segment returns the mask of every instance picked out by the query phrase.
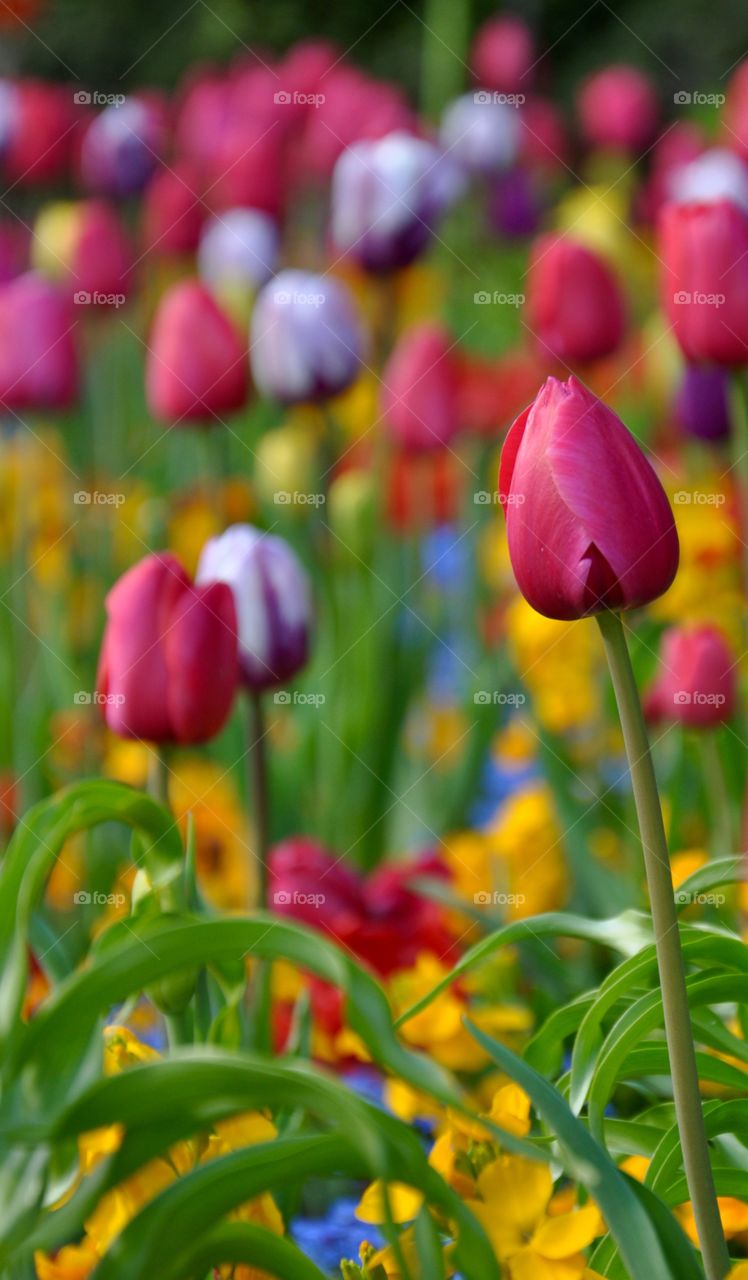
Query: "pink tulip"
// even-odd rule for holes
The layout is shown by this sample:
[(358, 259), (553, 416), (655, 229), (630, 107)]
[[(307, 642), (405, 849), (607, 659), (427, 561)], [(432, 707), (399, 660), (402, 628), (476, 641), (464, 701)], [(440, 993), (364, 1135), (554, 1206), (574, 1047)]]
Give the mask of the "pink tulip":
[(38, 411), (67, 408), (75, 399), (78, 383), (78, 362), (74, 338), (75, 318), (71, 301), (58, 287), (35, 272), (26, 272), (0, 287), (0, 404), (8, 412)]
[(625, 317), (623, 296), (613, 271), (599, 255), (564, 235), (549, 233), (538, 238), (531, 255), (528, 276), (527, 323), (543, 349), (554, 358), (569, 363), (590, 361), (611, 354), (620, 346), (624, 335)]
[(123, 575), (107, 595), (107, 619), (97, 677), (98, 697), (108, 728), (123, 737), (144, 739), (164, 744), (205, 742), (220, 731), (230, 712), (238, 677), (236, 617), (232, 591), (222, 583), (194, 587), (176, 556), (166, 553), (146, 557)]
[(532, 405), (521, 414), (508, 433), (502, 452), (499, 480), (500, 501), (504, 505), (511, 562), (521, 593), (538, 612), (552, 618), (570, 620), (606, 610), (626, 609), (645, 604), (663, 593), (672, 584), (678, 565), (678, 540), (670, 505), (655, 472), (620, 419), (573, 376), (565, 384), (552, 377), (545, 382)]
[(635, 67), (621, 64), (609, 66), (591, 75), (583, 84), (579, 93), (577, 106), (583, 135), (591, 146), (636, 152), (646, 147), (655, 136), (660, 113), (656, 91), (649, 78)]
[(328, 180), (339, 156), (347, 147), (358, 141), (376, 139), (397, 131), (414, 131), (414, 118), (403, 96), (391, 85), (375, 81), (356, 69), (341, 63), (324, 77), (322, 84), (324, 102), (306, 115), (302, 132), (293, 152), (296, 167), (305, 178)]
[(235, 328), (203, 285), (193, 281), (186, 281), (173, 286), (161, 300), (154, 321), (146, 364), (146, 395), (149, 408), (154, 418), (166, 424), (209, 420), (239, 409), (246, 402), (248, 390), (247, 357), (246, 350)]
[(35, 237), (32, 246), (32, 261), (45, 273), (65, 284), (77, 303), (116, 305), (126, 296), (132, 260), (132, 250), (120, 220), (114, 209), (102, 200), (88, 200), (77, 202), (61, 202), (47, 206), (40, 214), (35, 224)]
[(70, 87), (34, 80), (22, 80), (15, 85), (16, 97), (8, 144), (4, 154), (5, 175), (13, 184), (32, 185), (58, 181), (65, 176), (70, 164), (75, 142), (80, 111), (76, 105)]
[(567, 129), (561, 113), (555, 103), (545, 98), (531, 96), (519, 109), (520, 126), (520, 161), (539, 173), (551, 176), (568, 170), (569, 143)]
[(489, 89), (505, 93), (520, 91), (527, 92), (531, 84), (532, 72), (536, 57), (533, 35), (522, 19), (514, 15), (506, 14), (490, 18), (478, 29), (472, 51), (472, 68), (477, 82)]
[(142, 237), (146, 250), (161, 256), (190, 254), (197, 248), (202, 228), (207, 215), (207, 209), (201, 198), (203, 186), (198, 167), (192, 161), (180, 160), (170, 167), (156, 173), (147, 187), (142, 204)]
[(453, 344), (445, 330), (433, 324), (422, 324), (402, 337), (391, 355), (383, 373), (381, 405), (384, 422), (392, 438), (408, 452), (421, 452), (443, 448), (450, 442), (460, 426), (458, 414), (459, 375), (451, 350)]
[(727, 200), (688, 204), (667, 204), (662, 211), (659, 223), (659, 242), (660, 256), (665, 265), (661, 283), (662, 303), (680, 346), (689, 360), (731, 365), (744, 364), (748, 359), (748, 213)]
[(720, 631), (711, 625), (673, 627), (665, 632), (661, 639), (658, 672), (644, 704), (649, 718), (675, 721), (689, 728), (707, 728), (715, 726), (731, 717), (735, 708), (737, 688), (736, 670), (737, 662)]

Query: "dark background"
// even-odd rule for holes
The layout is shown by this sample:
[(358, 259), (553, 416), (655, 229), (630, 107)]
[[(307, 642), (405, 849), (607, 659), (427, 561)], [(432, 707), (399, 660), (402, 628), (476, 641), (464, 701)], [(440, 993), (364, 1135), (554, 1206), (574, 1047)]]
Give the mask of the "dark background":
[[(75, 79), (105, 92), (149, 83), (172, 87), (186, 67), (197, 60), (227, 60), (245, 45), (279, 53), (303, 35), (325, 35), (351, 51), (351, 58), (378, 75), (399, 81), (414, 102), (426, 102), (433, 108), (464, 84), (462, 61), (471, 31), (499, 7), (522, 14), (535, 29), (543, 57), (538, 69), (543, 87), (565, 100), (584, 71), (611, 60), (633, 61), (657, 77), (665, 97), (680, 87), (720, 93), (730, 68), (748, 52), (748, 0), (569, 0), (520, 0), (502, 7), (485, 0), (292, 0), (0, 0), (0, 18), (7, 24), (0, 38), (0, 60), (5, 68), (52, 78)], [(22, 19), (11, 24), (10, 14), (15, 7)]]

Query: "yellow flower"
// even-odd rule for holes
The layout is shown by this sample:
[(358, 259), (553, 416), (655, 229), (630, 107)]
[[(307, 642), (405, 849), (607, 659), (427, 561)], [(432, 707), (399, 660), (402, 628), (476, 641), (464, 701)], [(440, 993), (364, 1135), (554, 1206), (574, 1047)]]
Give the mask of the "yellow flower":
[[(396, 1223), (410, 1222), (415, 1218), (424, 1202), (424, 1196), (422, 1192), (403, 1183), (391, 1182), (386, 1185), (389, 1195), (392, 1220)], [(387, 1221), (384, 1191), (384, 1183), (380, 1180), (376, 1180), (365, 1191), (355, 1211), (356, 1218), (370, 1224), (380, 1224)]]
[(34, 1262), (38, 1280), (86, 1280), (98, 1262), (100, 1257), (91, 1244), (86, 1242), (79, 1245), (64, 1246), (53, 1259), (39, 1250), (34, 1252)]
[(536, 612), (521, 596), (517, 596), (507, 610), (506, 618), (509, 652), (519, 677), (530, 693), (533, 709), (541, 724), (557, 734), (582, 729), (588, 730), (602, 717), (601, 679), (603, 656), (594, 632), (584, 621), (562, 622), (545, 618)]
[[(721, 1222), (725, 1238), (729, 1240), (748, 1229), (748, 1203), (733, 1197), (719, 1196), (717, 1200)], [(692, 1204), (688, 1202), (675, 1208), (675, 1213), (686, 1233), (694, 1244), (698, 1246), (698, 1238)]]
[(502, 1156), (483, 1170), (478, 1177), (479, 1200), (468, 1200), (469, 1207), (482, 1224), (510, 1280), (581, 1280), (587, 1270), (583, 1251), (603, 1229), (599, 1211), (592, 1203), (567, 1213), (550, 1216), (548, 1212), (553, 1190), (553, 1182), (548, 1166), (519, 1157)]
[(555, 909), (564, 902), (569, 887), (561, 842), (561, 832), (547, 785), (537, 782), (516, 793), (501, 807), (494, 825), (488, 833), (490, 852), (492, 856), (492, 881), (486, 887), (488, 891), (503, 892), (507, 898), (506, 913), (511, 918), (522, 918)]

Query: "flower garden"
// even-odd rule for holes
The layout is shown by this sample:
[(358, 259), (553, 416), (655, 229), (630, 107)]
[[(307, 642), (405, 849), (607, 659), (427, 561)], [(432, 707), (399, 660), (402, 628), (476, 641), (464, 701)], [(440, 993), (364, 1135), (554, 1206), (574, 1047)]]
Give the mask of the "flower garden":
[(196, 54), (168, 85), (153, 86), (134, 63), (117, 83), (26, 71), (22, 48), (47, 43), (43, 3), (2, 6), (11, 69), (0, 80), (0, 1172), (0, 1276), (28, 1280), (748, 1280), (748, 823), (746, 686), (748, 554), (748, 68), (738, 45), (719, 85), (690, 88), (643, 42), (632, 60), (596, 59), (565, 93), (541, 22), (435, 2), (408, 19), (430, 69), (424, 99), (367, 65), (373, 11), (354, 42), (304, 34), (276, 49), (242, 39), (200, 1), (209, 30), (220, 21), (230, 56), (211, 62)]

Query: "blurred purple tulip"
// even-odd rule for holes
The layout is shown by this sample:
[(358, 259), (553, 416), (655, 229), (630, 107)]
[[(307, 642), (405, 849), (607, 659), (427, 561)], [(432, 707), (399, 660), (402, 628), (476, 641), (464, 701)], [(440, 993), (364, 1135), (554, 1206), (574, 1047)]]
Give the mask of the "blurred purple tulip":
[(237, 524), (206, 543), (200, 557), (196, 577), (197, 585), (222, 581), (232, 589), (237, 613), (241, 678), (246, 686), (257, 692), (291, 679), (307, 661), (312, 617), (311, 590), (307, 574), (293, 550), (284, 539), (269, 535), (251, 525)]
[(399, 130), (378, 140), (357, 142), (340, 155), (333, 173), (331, 193), (331, 236), (336, 251), (348, 254), (369, 271), (386, 271), (409, 264), (427, 247), (434, 226), (447, 205), (460, 193), (462, 179), (453, 162), (432, 143)]
[(204, 226), (198, 250), (198, 270), (207, 287), (215, 288), (225, 284), (244, 286), (250, 289), (258, 288), (273, 274), (278, 256), (279, 240), (276, 224), (267, 214), (255, 209), (235, 208), (214, 217)]
[(448, 105), (442, 117), (440, 138), (445, 151), (471, 175), (494, 175), (502, 172), (514, 162), (519, 150), (521, 126), (519, 113), (516, 108), (488, 91), (481, 90), (458, 97)]
[(324, 399), (343, 390), (351, 384), (359, 372), (363, 342), (363, 336), (352, 298), (345, 286), (332, 278), (298, 270), (285, 270), (265, 285), (258, 296), (252, 316), (250, 339), (251, 368), (255, 384), (262, 394), (285, 403), (297, 403)]
[(720, 441), (729, 437), (730, 431), (729, 400), (729, 376), (726, 370), (719, 366), (688, 365), (676, 397), (675, 406), (675, 415), (679, 425), (686, 435), (706, 441)]
[(110, 104), (92, 120), (81, 142), (80, 165), (82, 181), (88, 190), (116, 197), (122, 197), (140, 193), (158, 166), (166, 141), (166, 120), (161, 105), (149, 98), (128, 97), (121, 105)]

